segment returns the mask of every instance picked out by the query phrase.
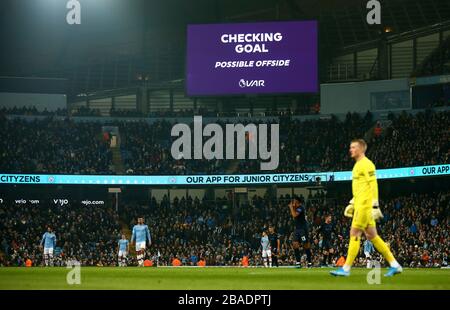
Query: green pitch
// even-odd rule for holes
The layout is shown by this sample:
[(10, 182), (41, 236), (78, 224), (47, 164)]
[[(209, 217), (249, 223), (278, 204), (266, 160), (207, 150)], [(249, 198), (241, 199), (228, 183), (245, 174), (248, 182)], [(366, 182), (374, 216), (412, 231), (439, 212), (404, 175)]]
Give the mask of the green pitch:
[(63, 268), (0, 268), (0, 289), (134, 289), (214, 289), (218, 290), (225, 289), (282, 290), (301, 289), (406, 289), (450, 289), (450, 270), (434, 269), (405, 269), (403, 274), (390, 278), (384, 278), (381, 274), (381, 285), (368, 285), (367, 280), (368, 270), (353, 268), (351, 277), (345, 278), (336, 278), (329, 275), (330, 268), (299, 269), (289, 268), (270, 269), (258, 268), (147, 268), (127, 267), (123, 268), (109, 267), (81, 267), (81, 285), (68, 285), (66, 279), (69, 269)]

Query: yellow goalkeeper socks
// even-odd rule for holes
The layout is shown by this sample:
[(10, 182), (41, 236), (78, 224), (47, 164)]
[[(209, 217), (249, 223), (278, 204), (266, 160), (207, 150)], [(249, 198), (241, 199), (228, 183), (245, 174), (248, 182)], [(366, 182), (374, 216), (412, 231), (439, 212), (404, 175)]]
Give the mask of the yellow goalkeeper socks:
[(343, 268), (345, 271), (349, 271), (353, 263), (359, 252), (360, 246), (360, 237), (356, 237), (352, 236), (351, 235), (349, 244), (347, 257), (344, 265)]
[(399, 267), (399, 265), (386, 243), (383, 241), (381, 237), (377, 235), (377, 236), (370, 240), (373, 244), (377, 251), (383, 255), (383, 256), (390, 265), (391, 267), (395, 267), (395, 268)]

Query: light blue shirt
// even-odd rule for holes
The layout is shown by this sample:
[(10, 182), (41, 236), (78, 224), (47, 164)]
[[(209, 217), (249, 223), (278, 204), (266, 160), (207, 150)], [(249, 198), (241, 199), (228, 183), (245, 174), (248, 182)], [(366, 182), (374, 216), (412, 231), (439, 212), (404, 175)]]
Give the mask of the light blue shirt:
[(372, 242), (368, 240), (365, 240), (364, 243), (364, 252), (366, 252), (370, 253), (374, 252), (374, 247)]
[(270, 249), (269, 244), (269, 240), (268, 236), (264, 236), (261, 238), (261, 242), (262, 250), (268, 250)]
[(129, 241), (125, 239), (121, 239), (118, 241), (119, 251), (126, 252), (128, 247)]
[(134, 240), (138, 243), (143, 242), (147, 242), (145, 241), (151, 242), (151, 238), (148, 226), (144, 224), (140, 225), (138, 224), (133, 227), (131, 241), (132, 243)]
[(43, 235), (42, 239), (40, 244), (43, 245), (44, 243), (44, 248), (54, 248), (56, 244), (56, 236), (53, 232), (49, 233), (50, 232), (45, 232)]

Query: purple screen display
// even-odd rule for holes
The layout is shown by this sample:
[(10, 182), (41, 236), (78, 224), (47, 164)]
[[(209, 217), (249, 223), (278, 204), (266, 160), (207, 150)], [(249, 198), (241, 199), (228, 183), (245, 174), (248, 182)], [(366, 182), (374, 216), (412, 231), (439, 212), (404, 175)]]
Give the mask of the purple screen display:
[(187, 92), (188, 96), (225, 95), (230, 94), (287, 93), (318, 92), (317, 43), (318, 30), (317, 21), (291, 21), (287, 22), (274, 22), (252, 23), (187, 25), (187, 68), (186, 72)]

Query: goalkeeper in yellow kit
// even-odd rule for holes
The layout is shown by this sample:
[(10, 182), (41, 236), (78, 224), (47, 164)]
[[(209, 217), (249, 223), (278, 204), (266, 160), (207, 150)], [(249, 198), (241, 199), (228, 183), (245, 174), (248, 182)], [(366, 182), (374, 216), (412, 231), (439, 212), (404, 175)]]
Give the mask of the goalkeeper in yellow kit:
[(396, 260), (388, 247), (378, 234), (376, 228), (375, 220), (383, 216), (379, 208), (378, 197), (378, 187), (375, 172), (375, 165), (365, 155), (367, 145), (365, 141), (361, 139), (356, 139), (351, 142), (350, 149), (350, 155), (356, 162), (352, 171), (352, 186), (353, 198), (344, 211), (344, 215), (353, 218), (350, 233), (350, 239), (346, 261), (343, 267), (333, 271), (331, 271), (331, 275), (338, 276), (349, 276), (352, 264), (359, 252), (361, 235), (364, 233), (367, 239), (371, 241), (377, 251), (381, 253), (386, 260), (391, 265), (385, 276), (392, 276), (402, 272), (402, 268)]

